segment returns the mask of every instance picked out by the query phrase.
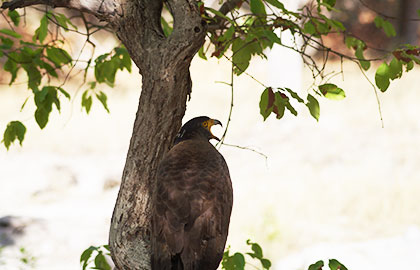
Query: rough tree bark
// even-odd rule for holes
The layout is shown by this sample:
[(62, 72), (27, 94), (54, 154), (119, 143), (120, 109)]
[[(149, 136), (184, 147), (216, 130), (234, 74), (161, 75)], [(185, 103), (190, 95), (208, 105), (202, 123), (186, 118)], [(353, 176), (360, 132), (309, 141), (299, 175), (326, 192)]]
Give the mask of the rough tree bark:
[[(73, 9), (92, 14), (101, 20), (108, 22), (129, 52), (132, 59), (139, 68), (142, 76), (142, 90), (119, 193), (112, 218), (109, 240), (112, 257), (117, 269), (150, 269), (150, 191), (155, 179), (156, 169), (163, 155), (169, 148), (173, 139), (180, 127), (185, 112), (187, 96), (191, 93), (191, 82), (189, 68), (191, 60), (203, 43), (206, 35), (207, 27), (200, 15), (197, 5), (197, 0), (166, 0), (165, 2), (174, 17), (174, 30), (168, 38), (164, 36), (160, 22), (163, 0), (14, 0), (3, 3), (2, 8), (14, 9), (39, 4)], [(241, 0), (229, 0), (219, 9), (224, 15)]]

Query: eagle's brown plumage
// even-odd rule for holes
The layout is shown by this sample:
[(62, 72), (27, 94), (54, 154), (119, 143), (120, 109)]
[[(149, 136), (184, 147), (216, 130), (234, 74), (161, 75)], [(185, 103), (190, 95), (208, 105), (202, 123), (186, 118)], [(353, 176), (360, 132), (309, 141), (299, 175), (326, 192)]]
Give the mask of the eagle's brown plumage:
[(216, 270), (222, 258), (227, 237), (230, 217), (233, 202), (232, 187), (227, 164), (222, 156), (208, 140), (216, 137), (211, 134), (210, 129), (211, 125), (221, 122), (205, 117), (197, 117), (186, 123), (178, 134), (174, 145), (163, 159), (158, 168), (156, 189), (154, 190), (153, 203), (151, 243), (152, 247), (152, 270)]

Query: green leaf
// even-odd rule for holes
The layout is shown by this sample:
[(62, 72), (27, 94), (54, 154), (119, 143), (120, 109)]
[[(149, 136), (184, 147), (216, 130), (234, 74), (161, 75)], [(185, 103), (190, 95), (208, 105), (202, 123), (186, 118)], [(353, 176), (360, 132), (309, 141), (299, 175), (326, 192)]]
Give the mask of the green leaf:
[(83, 263), (82, 268), (84, 270), (86, 270), (87, 265), (88, 267), (89, 260), (93, 252), (94, 251), (98, 249), (95, 247), (91, 246), (83, 252), (80, 258), (80, 263)]
[(325, 3), (332, 7), (334, 7), (336, 3), (336, 0), (323, 0), (323, 3)]
[(206, 60), (207, 60), (207, 58), (204, 52), (204, 46), (205, 45), (201, 46), (198, 52), (198, 56), (203, 59)]
[(262, 15), (266, 15), (265, 7), (262, 1), (260, 0), (250, 0), (250, 8), (252, 13), (258, 16)]
[(262, 31), (264, 37), (269, 39), (271, 41), (271, 45), (269, 47), (271, 48), (273, 43), (281, 44), (281, 40), (274, 32), (273, 33), (274, 29), (272, 30), (266, 30)]
[(233, 25), (235, 25), (235, 22), (227, 16), (222, 13), (219, 11), (215, 9), (209, 7), (205, 7), (205, 10), (207, 10), (211, 12), (217, 16), (224, 19), (228, 21)]
[(285, 107), (295, 116), (297, 116), (298, 113), (295, 109), (290, 103), (288, 99), (285, 104)]
[(264, 256), (263, 255), (262, 248), (256, 243), (252, 243), (251, 249), (253, 250), (256, 257), (260, 259)]
[(390, 63), (389, 66), (389, 76), (391, 80), (393, 80), (397, 78), (401, 78), (402, 74), (402, 61), (399, 60), (395, 58), (393, 58)]
[(9, 10), (8, 13), (8, 15), (16, 27), (17, 25), (18, 27), (20, 20), (20, 14), (15, 10)]
[(58, 75), (53, 67), (48, 63), (41, 60), (40, 60), (38, 64), (39, 64), (39, 66), (47, 71), (47, 73), (56, 78), (58, 78)]
[(317, 31), (316, 31), (317, 33), (322, 35), (324, 34), (328, 34), (330, 31), (330, 27), (328, 23), (324, 23), (314, 18), (312, 21), (315, 25)]
[(35, 34), (33, 37), (33, 41), (39, 40), (40, 43), (43, 43), (48, 33), (48, 20), (47, 15), (44, 15), (41, 20), (40, 22), (40, 26), (35, 30)]
[(331, 270), (348, 270), (345, 266), (335, 259), (330, 259), (329, 262), (329, 266)]
[(262, 258), (260, 261), (264, 269), (269, 269), (271, 266), (272, 265), (270, 260), (266, 259), (267, 258)]
[(246, 42), (239, 38), (238, 38), (233, 41), (232, 48), (233, 55), (232, 60), (235, 67), (234, 68), (234, 72), (238, 75), (239, 75), (245, 71), (249, 65), (249, 64), (251, 57), (251, 53), (250, 46)]
[(407, 63), (406, 64), (406, 72), (407, 72), (413, 69), (414, 67), (414, 63), (415, 62), (411, 61)]
[(301, 99), (297, 93), (288, 88), (284, 88), (286, 91), (290, 93), (291, 97), (297, 100), (298, 102), (303, 103), (304, 103), (304, 100), (302, 98)]
[[(16, 61), (13, 60), (9, 57), (3, 67), (5, 71), (8, 71), (11, 75), (11, 79), (9, 83), (10, 86), (15, 80), (17, 76), (17, 71), (19, 70), (19, 66), (18, 68)], [(9, 55), (10, 57), (10, 54)]]
[(378, 28), (382, 28), (387, 36), (388, 37), (394, 37), (396, 36), (396, 32), (393, 26), (390, 22), (383, 19), (382, 17), (378, 16), (374, 19), (375, 26)]
[(28, 78), (28, 88), (34, 91), (38, 90), (38, 86), (40, 85), (42, 77), (40, 72), (38, 68), (34, 63), (29, 63), (31, 64), (22, 64), (23, 69), (26, 71)]
[(131, 72), (132, 63), (131, 58), (126, 48), (124, 47), (116, 47), (114, 49), (117, 56), (121, 61), (119, 66), (120, 70), (123, 70), (124, 68), (129, 72)]
[(6, 37), (0, 36), (0, 38), (2, 42), (2, 43), (0, 47), (1, 49), (5, 49), (6, 50), (11, 49), (14, 43), (15, 42), (11, 39)]
[(359, 47), (358, 46), (355, 52), (355, 55), (358, 59), (360, 63), (360, 64), (364, 70), (368, 70), (370, 67), (370, 62), (366, 60), (365, 59), (363, 53), (363, 48)]
[(418, 8), (417, 13), (420, 18), (420, 9), (419, 10)]
[(285, 110), (286, 106), (286, 102), (285, 100), (280, 93), (281, 92), (276, 92), (275, 95), (274, 105), (272, 111), (276, 114), (276, 118), (279, 119), (281, 119), (284, 115)]
[(320, 91), (326, 98), (334, 100), (341, 100), (345, 98), (345, 92), (334, 84), (327, 83), (329, 84), (325, 84), (321, 85), (318, 87)]
[(324, 267), (324, 262), (321, 260), (320, 260), (315, 263), (310, 265), (308, 269), (309, 270), (322, 270), (323, 265)]
[(307, 98), (308, 102), (306, 104), (309, 110), (311, 115), (318, 121), (319, 121), (320, 111), (319, 103), (318, 102), (312, 95), (308, 94)]
[(100, 90), (99, 94), (96, 94), (96, 96), (98, 99), (100, 101), (107, 112), (110, 113), (109, 109), (107, 105), (107, 98), (106, 94), (101, 91)]
[(304, 32), (310, 35), (312, 35), (316, 34), (316, 29), (314, 25), (311, 21), (309, 21), (304, 24)]
[(273, 109), (274, 99), (274, 94), (271, 88), (266, 88), (263, 92), (261, 96), (259, 105), (260, 109), (260, 114), (263, 116), (264, 120), (264, 122), (271, 113)]
[(52, 104), (55, 104), (58, 110), (60, 110), (60, 102), (57, 96), (57, 87), (53, 86), (44, 86), (41, 91), (35, 91), (35, 96), (34, 98), (37, 108), (35, 112), (35, 117), (36, 121), (41, 129), (45, 127), (49, 120), (49, 116), (52, 110)]
[(0, 33), (16, 38), (21, 38), (22, 36), (14, 31), (13, 31), (9, 29), (5, 28), (6, 29), (0, 29)]
[(50, 19), (55, 18), (56, 21), (58, 25), (64, 29), (66, 31), (68, 31), (70, 25), (73, 29), (77, 30), (77, 27), (72, 23), (70, 19), (67, 18), (64, 14), (60, 13), (54, 13), (48, 10), (47, 15)]
[(107, 261), (106, 262), (105, 256), (101, 253), (103, 252), (99, 252), (97, 256), (96, 256), (94, 260), (95, 266), (94, 270), (95, 269), (106, 270), (111, 270), (111, 268)]
[(89, 114), (92, 104), (92, 98), (89, 93), (89, 90), (87, 90), (83, 93), (82, 98), (81, 106), (85, 108), (87, 114)]
[(64, 96), (70, 100), (71, 97), (69, 93), (62, 88), (61, 87), (57, 87), (57, 88)]
[(161, 17), (161, 23), (163, 31), (165, 36), (167, 37), (172, 33), (173, 29), (163, 17)]
[(390, 84), (390, 69), (386, 62), (383, 62), (378, 68), (375, 74), (375, 82), (379, 89), (383, 92), (385, 92), (389, 86)]
[(245, 263), (245, 259), (243, 255), (243, 254), (236, 252), (233, 256), (233, 261), (235, 265), (235, 269), (244, 269)]
[(3, 140), (4, 144), (8, 151), (10, 149), (9, 148), (12, 142), (13, 142), (17, 139), (21, 146), (26, 132), (26, 127), (19, 121), (12, 121), (10, 122), (9, 122), (4, 133)]
[(50, 61), (54, 63), (56, 67), (61, 67), (62, 64), (67, 64), (71, 63), (72, 59), (70, 55), (64, 50), (60, 48), (52, 47), (47, 47), (46, 51), (47, 53), (47, 57)]
[(235, 32), (235, 28), (234, 25), (231, 25), (218, 39), (218, 41), (222, 42), (226, 41), (230, 41), (232, 38)]
[(355, 46), (357, 39), (353, 37), (349, 36), (348, 35), (345, 39), (345, 43), (346, 45), (349, 49), (355, 47)]
[(283, 3), (280, 2), (276, 0), (265, 0), (265, 2), (269, 3), (269, 4), (278, 8), (284, 11), (285, 10), (286, 10), (283, 4)]

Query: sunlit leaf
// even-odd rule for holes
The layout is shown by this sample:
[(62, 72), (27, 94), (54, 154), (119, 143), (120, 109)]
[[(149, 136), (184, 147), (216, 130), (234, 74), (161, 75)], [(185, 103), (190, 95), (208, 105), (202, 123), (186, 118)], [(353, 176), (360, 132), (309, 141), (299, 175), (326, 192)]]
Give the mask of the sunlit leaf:
[(390, 37), (394, 37), (396, 36), (396, 32), (392, 24), (388, 21), (379, 16), (376, 16), (374, 20), (375, 26), (378, 28), (382, 28), (387, 36)]
[(308, 102), (306, 104), (309, 110), (311, 115), (318, 121), (319, 121), (320, 111), (320, 107), (318, 101), (312, 95), (308, 94), (307, 99)]
[(164, 33), (165, 36), (167, 37), (172, 33), (173, 29), (165, 19), (164, 17), (161, 17), (161, 21), (162, 29)]
[(362, 47), (358, 47), (355, 52), (355, 55), (358, 59), (362, 68), (365, 70), (368, 70), (370, 67), (370, 61), (365, 60), (363, 53), (363, 49)]
[(342, 89), (338, 87), (334, 84), (328, 83), (329, 84), (325, 84), (321, 85), (318, 87), (320, 91), (326, 98), (334, 100), (341, 100), (345, 98), (345, 93)]
[(389, 66), (389, 76), (391, 80), (393, 80), (402, 76), (402, 61), (399, 60), (395, 58), (393, 58), (390, 63)]
[(378, 68), (375, 75), (375, 82), (379, 89), (383, 92), (385, 92), (389, 86), (390, 84), (390, 69), (386, 62), (383, 62)]

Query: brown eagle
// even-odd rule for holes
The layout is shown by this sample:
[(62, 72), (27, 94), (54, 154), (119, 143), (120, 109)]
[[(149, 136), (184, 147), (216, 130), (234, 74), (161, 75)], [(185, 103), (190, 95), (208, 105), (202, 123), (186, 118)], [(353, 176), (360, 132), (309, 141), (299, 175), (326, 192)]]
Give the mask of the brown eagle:
[(226, 242), (233, 200), (232, 186), (227, 165), (223, 157), (208, 140), (213, 139), (219, 139), (211, 133), (210, 128), (222, 122), (203, 116), (194, 118), (183, 125), (175, 140), (174, 145), (162, 160), (158, 168), (156, 186), (153, 194), (152, 231), (151, 235), (152, 255), (152, 270), (216, 270), (222, 258)]

